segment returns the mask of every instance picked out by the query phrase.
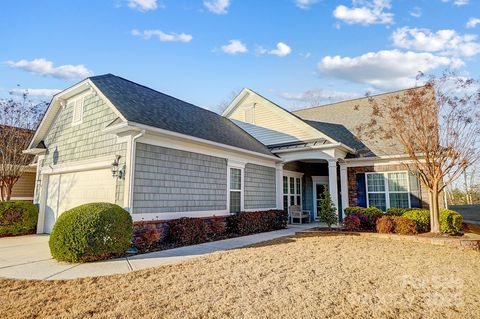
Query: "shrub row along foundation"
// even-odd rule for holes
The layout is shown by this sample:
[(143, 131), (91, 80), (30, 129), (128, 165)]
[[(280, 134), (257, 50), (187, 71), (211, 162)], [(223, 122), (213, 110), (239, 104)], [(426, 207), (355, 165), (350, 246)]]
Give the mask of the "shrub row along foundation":
[(246, 235), (282, 229), (286, 228), (288, 215), (282, 210), (267, 210), (269, 211), (243, 212), (227, 216), (217, 216), (201, 218), (183, 218), (172, 220), (143, 221), (134, 223), (134, 229), (133, 242), (135, 246), (141, 250), (146, 250), (167, 245), (180, 246), (197, 244), (205, 242)]

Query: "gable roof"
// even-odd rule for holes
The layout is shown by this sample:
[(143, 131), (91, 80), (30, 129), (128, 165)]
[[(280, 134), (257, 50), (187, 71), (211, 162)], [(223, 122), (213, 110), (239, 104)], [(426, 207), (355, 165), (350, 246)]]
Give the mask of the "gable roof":
[(339, 124), (307, 120), (305, 122), (323, 132), (327, 135), (346, 145), (356, 151), (356, 157), (370, 157), (376, 155), (368, 147), (343, 125)]
[(111, 74), (90, 77), (78, 84), (90, 81), (113, 106), (121, 118), (132, 124), (140, 124), (190, 136), (238, 148), (265, 155), (274, 156), (266, 147), (228, 119), (215, 113), (128, 80)]
[[(302, 109), (292, 112), (306, 121), (329, 123), (333, 125), (341, 125), (346, 130), (350, 132), (360, 143), (364, 145), (364, 151), (359, 152), (355, 157), (370, 157), (386, 155), (403, 155), (405, 152), (400, 142), (394, 139), (387, 140), (376, 137), (370, 138), (366, 136), (357, 136), (356, 132), (359, 125), (370, 122), (372, 114), (372, 106), (369, 100), (370, 98), (382, 100), (405, 92), (412, 89), (407, 89), (380, 94), (372, 96), (343, 101), (330, 104)], [(327, 130), (329, 129), (326, 124), (320, 125), (316, 125)], [(338, 131), (339, 136), (343, 135)]]
[[(244, 88), (234, 99), (224, 111), (222, 115), (228, 117), (238, 125), (248, 132), (253, 136), (271, 148), (278, 144), (304, 144), (307, 142), (317, 141), (323, 144), (334, 144), (343, 148), (348, 152), (355, 152), (352, 148), (338, 140), (335, 136), (329, 135), (318, 128), (310, 124), (300, 117), (268, 99), (256, 92), (248, 88)], [(265, 101), (266, 103), (258, 103), (260, 108), (264, 108), (261, 115), (263, 122), (254, 124), (243, 122), (243, 118), (237, 111), (239, 107), (247, 105), (252, 102), (256, 105), (258, 101)], [(266, 110), (274, 111), (267, 114)], [(257, 121), (257, 112), (255, 116)], [(268, 105), (270, 108), (265, 109)]]

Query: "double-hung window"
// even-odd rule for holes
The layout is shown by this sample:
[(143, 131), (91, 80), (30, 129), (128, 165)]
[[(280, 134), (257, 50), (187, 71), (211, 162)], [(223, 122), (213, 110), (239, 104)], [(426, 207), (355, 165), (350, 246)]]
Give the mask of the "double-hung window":
[(283, 175), (283, 206), (286, 211), (289, 207), (293, 205), (301, 205), (302, 199), (301, 176), (293, 176)]
[(384, 211), (391, 207), (400, 208), (405, 208), (410, 207), (409, 188), (409, 178), (407, 172), (386, 172), (384, 173), (367, 173), (366, 176), (368, 206), (376, 207)]
[(242, 170), (238, 168), (230, 168), (230, 198), (229, 209), (230, 213), (236, 213), (241, 211), (242, 191)]

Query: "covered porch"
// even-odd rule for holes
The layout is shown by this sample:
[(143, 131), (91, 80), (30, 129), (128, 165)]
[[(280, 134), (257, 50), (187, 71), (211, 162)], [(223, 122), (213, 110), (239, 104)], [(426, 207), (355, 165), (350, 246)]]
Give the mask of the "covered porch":
[[(310, 146), (306, 145), (299, 147), (295, 145), (297, 147), (286, 147), (271, 150), (285, 160), (282, 164), (277, 165), (277, 207), (281, 207), (290, 214), (291, 207), (296, 205), (300, 206), (301, 210), (309, 212), (311, 222), (318, 221), (318, 210), (319, 202), (322, 197), (324, 192), (328, 191), (337, 210), (339, 223), (344, 219), (343, 209), (348, 207), (348, 190), (347, 167), (343, 160), (347, 153), (340, 149), (331, 145), (316, 145)], [(294, 222), (298, 222), (297, 218)]]

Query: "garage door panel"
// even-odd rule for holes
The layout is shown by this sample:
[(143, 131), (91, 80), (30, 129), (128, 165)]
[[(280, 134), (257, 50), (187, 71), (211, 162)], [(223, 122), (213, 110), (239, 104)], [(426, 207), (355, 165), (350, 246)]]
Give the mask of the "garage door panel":
[[(47, 207), (45, 212), (47, 218), (47, 210), (52, 211), (55, 219), (63, 212), (77, 206), (88, 203), (95, 202), (109, 202), (114, 203), (116, 190), (115, 187), (115, 179), (112, 177), (109, 168), (102, 170), (98, 170), (82, 172), (77, 172), (55, 175), (51, 175), (49, 179), (49, 184), (47, 194), (51, 194), (47, 198)], [(45, 224), (45, 231), (49, 233), (54, 224)], [(57, 202), (55, 205), (55, 198)]]

